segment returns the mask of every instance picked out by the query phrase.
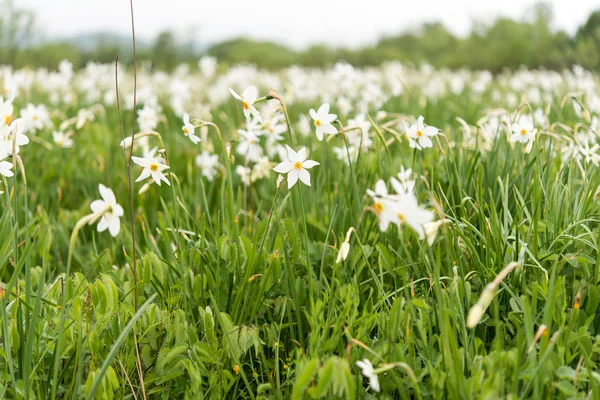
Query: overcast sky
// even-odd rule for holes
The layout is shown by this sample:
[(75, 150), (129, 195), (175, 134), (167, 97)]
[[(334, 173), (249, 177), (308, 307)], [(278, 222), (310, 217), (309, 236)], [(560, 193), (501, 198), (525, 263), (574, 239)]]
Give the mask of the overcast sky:
[[(279, 41), (297, 47), (323, 42), (354, 47), (374, 42), (378, 37), (412, 29), (427, 21), (440, 21), (457, 34), (465, 34), (469, 32), (472, 20), (488, 21), (499, 15), (508, 16), (520, 19), (535, 2), (528, 0), (306, 0), (134, 0), (137, 33), (140, 38), (151, 39), (162, 30), (173, 30), (185, 38), (194, 37), (201, 43), (210, 43), (220, 40), (241, 36)], [(48, 35), (62, 37), (104, 31), (123, 33), (129, 32), (129, 0), (16, 0), (14, 4), (36, 11), (39, 28)], [(594, 9), (600, 8), (600, 0), (552, 0), (556, 28), (573, 33)]]

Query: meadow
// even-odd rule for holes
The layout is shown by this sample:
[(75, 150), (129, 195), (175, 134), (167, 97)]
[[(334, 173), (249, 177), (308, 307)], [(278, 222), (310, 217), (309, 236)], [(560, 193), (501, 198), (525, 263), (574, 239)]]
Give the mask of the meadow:
[(579, 67), (561, 72), (522, 70), (497, 74), (388, 63), (368, 69), (340, 63), (325, 69), (292, 67), (273, 72), (246, 65), (227, 67), (206, 56), (194, 67), (183, 65), (166, 74), (141, 65), (136, 72), (124, 66), (91, 63), (77, 71), (65, 60), (57, 70), (1, 68), (0, 137), (0, 282), (0, 398), (124, 399), (319, 399), (584, 399), (600, 397), (600, 206), (600, 104), (598, 76)]

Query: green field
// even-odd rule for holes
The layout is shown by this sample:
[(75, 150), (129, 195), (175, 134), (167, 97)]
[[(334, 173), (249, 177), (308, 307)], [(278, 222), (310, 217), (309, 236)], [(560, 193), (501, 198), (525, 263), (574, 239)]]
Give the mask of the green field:
[(117, 95), (114, 65), (91, 64), (74, 72), (65, 61), (57, 71), (2, 68), (0, 78), (4, 96), (0, 108), (0, 263), (1, 299), (0, 398), (195, 399), (362, 399), (588, 399), (600, 397), (600, 211), (598, 196), (600, 188), (600, 79), (580, 68), (558, 72), (520, 70), (501, 74), (406, 67), (396, 62), (362, 70), (340, 63), (328, 69), (290, 68), (270, 73), (248, 65), (228, 68), (206, 57), (195, 67), (181, 66), (169, 74), (140, 67), (135, 88), (132, 70), (119, 66)]

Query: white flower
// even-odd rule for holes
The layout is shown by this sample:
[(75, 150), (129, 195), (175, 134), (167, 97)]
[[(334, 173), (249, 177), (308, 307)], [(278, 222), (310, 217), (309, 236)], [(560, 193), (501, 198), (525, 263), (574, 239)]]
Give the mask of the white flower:
[(241, 165), (237, 165), (239, 166), (236, 166), (236, 173), (240, 176), (242, 181), (245, 186), (249, 186), (251, 183), (251, 177), (252, 171), (249, 167), (245, 167)]
[(323, 134), (325, 133), (334, 135), (338, 133), (338, 130), (331, 123), (337, 119), (337, 115), (333, 114), (329, 114), (330, 107), (328, 103), (324, 103), (315, 113), (315, 109), (310, 109), (309, 113), (314, 122), (316, 129), (316, 135), (319, 141), (323, 141)]
[(263, 156), (264, 157), (260, 157), (256, 164), (253, 166), (252, 171), (251, 179), (253, 182), (263, 178), (267, 178), (270, 174), (272, 168), (272, 164), (268, 158)]
[(3, 160), (4, 161), (0, 161), (0, 175), (2, 175), (6, 177), (11, 177), (14, 175), (12, 171), (11, 171), (13, 164), (7, 161)]
[(402, 195), (394, 205), (394, 210), (400, 225), (405, 224), (409, 225), (419, 236), (420, 240), (425, 238), (425, 231), (423, 225), (433, 220), (434, 216), (433, 212), (419, 207), (416, 197), (413, 193), (407, 193)]
[(258, 96), (258, 92), (255, 86), (251, 86), (246, 89), (243, 93), (243, 98), (232, 89), (230, 87), (229, 90), (233, 97), (241, 101), (245, 117), (248, 118), (252, 115), (260, 122), (262, 122), (262, 119), (257, 109), (253, 105), (256, 100)]
[(81, 129), (87, 122), (91, 122), (95, 119), (95, 115), (94, 114), (91, 110), (87, 109), (80, 109), (78, 112), (76, 119), (76, 129)]
[(294, 186), (298, 179), (299, 178), (302, 182), (308, 186), (311, 186), (310, 181), (310, 173), (306, 170), (320, 164), (318, 162), (311, 160), (307, 160), (307, 152), (305, 147), (296, 152), (288, 146), (286, 144), (288, 161), (282, 162), (273, 169), (276, 172), (284, 174), (288, 173), (288, 189)]
[(201, 174), (205, 177), (210, 181), (212, 181), (217, 173), (217, 169), (219, 165), (218, 159), (218, 155), (209, 153), (206, 149), (202, 153), (196, 156), (195, 161), (196, 165), (200, 168)]
[(216, 58), (208, 56), (204, 56), (199, 60), (198, 65), (202, 74), (203, 75), (207, 78), (212, 78), (215, 74), (218, 64)]
[(257, 134), (255, 134), (250, 128), (247, 130), (238, 129), (238, 133), (240, 134), (243, 139), (240, 142), (236, 148), (237, 153), (244, 156), (249, 160), (256, 162), (258, 161), (262, 154), (262, 147), (260, 147), (259, 142), (260, 140)]
[(336, 264), (341, 262), (342, 260), (346, 260), (347, 257), (349, 252), (350, 246), (349, 244), (352, 232), (354, 231), (354, 227), (350, 227), (347, 233), (344, 241), (340, 247), (337, 258), (336, 259)]
[(447, 223), (451, 222), (450, 221), (449, 219), (442, 219), (434, 222), (430, 222), (423, 224), (424, 231), (425, 233), (425, 237), (427, 241), (430, 246), (432, 245), (437, 235), (437, 233), (442, 224)]
[(29, 143), (29, 138), (23, 133), (25, 129), (25, 123), (23, 119), (19, 118), (12, 122), (10, 126), (4, 125), (0, 126), (0, 158), (4, 158), (13, 154), (13, 145), (14, 147), (14, 152), (18, 154), (21, 146), (23, 146)]
[(436, 136), (438, 132), (437, 128), (430, 126), (425, 127), (424, 122), (424, 116), (419, 116), (417, 123), (412, 125), (407, 131), (407, 135), (409, 140), (410, 147), (420, 150), (433, 147), (433, 143), (430, 137)]
[(155, 108), (149, 105), (144, 105), (144, 107), (137, 112), (139, 127), (140, 131), (145, 132), (154, 131), (158, 125), (158, 121), (159, 117), (158, 112)]
[(12, 116), (14, 109), (14, 107), (12, 103), (13, 99), (8, 99), (4, 101), (2, 96), (0, 96), (0, 126), (2, 125), (6, 125), (8, 126), (11, 122)]
[(201, 141), (200, 137), (196, 136), (195, 133), (195, 128), (189, 121), (189, 114), (185, 113), (183, 117), (183, 121), (184, 125), (183, 124), (182, 130), (185, 136), (190, 138), (191, 141), (195, 144), (199, 143)]
[(120, 221), (119, 219), (124, 213), (123, 209), (117, 202), (113, 191), (101, 184), (99, 184), (99, 190), (102, 200), (96, 200), (91, 203), (90, 207), (93, 213), (101, 214), (101, 218), (97, 226), (98, 233), (108, 229), (113, 238), (120, 232)]
[(392, 177), (391, 180), (392, 187), (393, 187), (397, 194), (401, 195), (407, 193), (414, 193), (415, 181), (411, 179), (412, 172), (411, 168), (405, 170), (403, 166), (401, 166), (401, 171), (397, 175), (398, 179)]
[(535, 140), (537, 129), (534, 128), (533, 121), (525, 116), (521, 116), (518, 122), (512, 123), (512, 131), (513, 133), (510, 138), (510, 142), (514, 142), (527, 143)]
[(161, 160), (154, 156), (155, 151), (153, 150), (143, 158), (141, 157), (132, 156), (132, 161), (138, 165), (144, 168), (140, 176), (135, 180), (138, 182), (147, 178), (151, 176), (154, 182), (161, 186), (161, 180), (170, 185), (170, 183), (162, 172), (170, 167), (160, 162)]
[(71, 148), (73, 145), (73, 141), (70, 137), (70, 135), (65, 135), (63, 132), (59, 131), (55, 131), (53, 133), (52, 132), (53, 140), (58, 147), (65, 148)]
[(36, 130), (40, 130), (47, 126), (51, 126), (51, 123), (47, 108), (43, 104), (36, 106), (32, 104), (28, 104), (26, 108), (22, 109), (20, 112), (21, 117), (26, 121), (27, 132), (35, 132)]
[(375, 392), (380, 392), (380, 387), (377, 374), (376, 374), (373, 366), (369, 359), (364, 359), (355, 363), (360, 368), (363, 375), (369, 379), (369, 384)]

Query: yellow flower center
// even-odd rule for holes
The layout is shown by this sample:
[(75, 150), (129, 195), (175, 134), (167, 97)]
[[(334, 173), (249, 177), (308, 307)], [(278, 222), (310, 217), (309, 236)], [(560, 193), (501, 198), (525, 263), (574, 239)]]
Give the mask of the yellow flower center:
[(269, 133), (273, 133), (274, 131), (275, 130), (271, 127), (268, 129)]
[(418, 138), (419, 137), (423, 136), (423, 132), (421, 130), (417, 130), (416, 134)]
[(248, 102), (243, 101), (242, 104), (243, 108), (246, 110), (250, 109), (249, 108), (249, 106)]
[(10, 115), (6, 115), (4, 119), (4, 123), (5, 125), (9, 125), (11, 120), (11, 116)]
[(383, 205), (379, 202), (375, 202), (374, 204), (374, 208), (376, 213), (379, 214), (383, 211)]
[(294, 164), (294, 168), (297, 170), (301, 170), (303, 167), (301, 162), (295, 162)]
[(32, 119), (34, 120), (34, 121), (38, 119), (38, 116), (36, 115), (34, 115)]
[(185, 127), (184, 126), (183, 131), (186, 136), (189, 134), (189, 131), (187, 127)]
[(154, 172), (156, 172), (159, 168), (158, 164), (154, 163), (152, 163), (151, 165), (150, 163), (149, 169)]
[(523, 128), (522, 130), (521, 128), (520, 134), (524, 136), (527, 135), (527, 130)]
[(321, 121), (317, 119), (316, 121), (315, 119), (315, 124), (317, 127), (321, 126)]
[(398, 213), (397, 216), (402, 224), (406, 223), (406, 218), (404, 214), (400, 213)]

